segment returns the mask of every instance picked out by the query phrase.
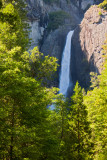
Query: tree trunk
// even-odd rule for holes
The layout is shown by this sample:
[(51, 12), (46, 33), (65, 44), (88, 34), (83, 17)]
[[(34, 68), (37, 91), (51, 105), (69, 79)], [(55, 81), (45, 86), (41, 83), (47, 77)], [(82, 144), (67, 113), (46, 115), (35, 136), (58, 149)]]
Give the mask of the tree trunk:
[(62, 128), (61, 135), (61, 141), (63, 138), (63, 120), (64, 122), (63, 115), (63, 111), (61, 111), (62, 124)]
[(12, 118), (11, 125), (11, 132), (12, 132), (11, 136), (11, 140), (9, 141), (11, 141), (10, 150), (10, 160), (13, 160), (13, 143), (14, 139), (13, 138), (13, 134), (14, 122), (14, 108), (13, 106), (12, 115), (11, 113)]
[(79, 114), (79, 105), (78, 107), (78, 160), (80, 160), (80, 127)]
[(11, 136), (11, 140), (10, 153), (10, 160), (13, 160), (13, 136)]

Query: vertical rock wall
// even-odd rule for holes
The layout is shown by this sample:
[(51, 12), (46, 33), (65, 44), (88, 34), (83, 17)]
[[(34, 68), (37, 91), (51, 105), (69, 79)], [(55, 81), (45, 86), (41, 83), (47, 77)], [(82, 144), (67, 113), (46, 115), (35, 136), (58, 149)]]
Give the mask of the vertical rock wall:
[(78, 80), (83, 87), (88, 87), (90, 83), (90, 72), (97, 72), (98, 74), (101, 73), (101, 66), (103, 61), (102, 54), (102, 45), (103, 45), (106, 38), (107, 30), (107, 12), (101, 9), (96, 6), (92, 6), (85, 14), (83, 19), (81, 23), (75, 30), (72, 42), (73, 46), (73, 65), (71, 68), (72, 73), (74, 78), (74, 81)]
[[(65, 0), (60, 0), (60, 3), (57, 3), (47, 4), (43, 2), (45, 1), (41, 0), (27, 0), (27, 4), (28, 4), (27, 8), (28, 12), (27, 16), (28, 18), (28, 23), (29, 23), (31, 28), (30, 31), (31, 31), (30, 33), (30, 37), (32, 40), (31, 48), (36, 47), (34, 46), (39, 46), (39, 42), (43, 37), (48, 24), (49, 18), (49, 14), (50, 12), (61, 11), (61, 10), (66, 12), (72, 16), (72, 20), (70, 22), (69, 20), (69, 26), (71, 22), (72, 21), (73, 24), (76, 25), (80, 22), (79, 13), (77, 8), (74, 7), (72, 3), (67, 3), (67, 1)], [(45, 37), (46, 39), (46, 36)]]

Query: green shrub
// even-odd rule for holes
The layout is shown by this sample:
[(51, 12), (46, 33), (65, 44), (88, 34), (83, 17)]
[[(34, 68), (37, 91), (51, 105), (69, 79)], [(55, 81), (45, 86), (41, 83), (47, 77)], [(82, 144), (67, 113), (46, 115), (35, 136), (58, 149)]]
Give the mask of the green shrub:
[(105, 10), (107, 10), (107, 0), (105, 0), (97, 6), (99, 6), (99, 7)]
[(103, 15), (102, 14), (101, 10), (100, 12), (99, 10), (99, 16)]
[(48, 28), (47, 26), (48, 31), (57, 29), (59, 26), (64, 24), (65, 19), (70, 17), (71, 16), (67, 13), (63, 11), (57, 11), (55, 12), (51, 12), (49, 15), (49, 21)]

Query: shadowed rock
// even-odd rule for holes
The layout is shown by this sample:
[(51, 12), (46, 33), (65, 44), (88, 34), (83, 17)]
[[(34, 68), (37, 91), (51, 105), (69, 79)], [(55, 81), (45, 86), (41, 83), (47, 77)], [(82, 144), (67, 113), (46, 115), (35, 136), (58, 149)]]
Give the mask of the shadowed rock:
[[(101, 66), (103, 61), (102, 54), (102, 45), (103, 45), (106, 38), (107, 30), (107, 12), (101, 9), (94, 5), (86, 12), (82, 21), (80, 25), (76, 28), (72, 39), (73, 51), (73, 56), (71, 64), (71, 74), (73, 75), (73, 79), (74, 81), (78, 80), (82, 87), (88, 87), (90, 84), (90, 72), (97, 72), (98, 74), (101, 73)], [(101, 12), (101, 15), (98, 13)]]

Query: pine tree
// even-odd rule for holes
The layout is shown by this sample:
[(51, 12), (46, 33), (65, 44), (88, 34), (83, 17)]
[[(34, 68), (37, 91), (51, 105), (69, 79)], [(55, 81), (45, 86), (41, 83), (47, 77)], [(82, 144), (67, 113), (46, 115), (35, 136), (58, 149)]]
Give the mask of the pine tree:
[(70, 131), (72, 135), (74, 135), (71, 139), (71, 146), (70, 151), (72, 154), (72, 158), (75, 159), (81, 160), (86, 159), (90, 159), (91, 155), (92, 145), (93, 145), (91, 141), (90, 140), (91, 136), (91, 132), (88, 119), (86, 106), (83, 103), (83, 95), (82, 90), (78, 83), (79, 82), (77, 82), (74, 89), (74, 93), (72, 97), (71, 98), (71, 102), (69, 118), (69, 133)]
[(68, 113), (68, 108), (67, 110), (68, 105), (68, 101), (64, 96), (59, 94), (56, 99), (55, 105), (56, 105), (55, 111), (58, 117), (57, 121), (58, 127), (57, 125), (58, 130), (57, 128), (57, 133), (59, 141), (59, 151), (58, 156), (59, 154), (59, 159), (64, 160), (67, 158), (68, 151), (68, 147), (67, 147), (69, 139), (68, 138), (68, 115), (67, 117)]
[(107, 137), (106, 139), (107, 131), (107, 40), (106, 40), (104, 45), (103, 46), (104, 59), (103, 70), (101, 74), (97, 78), (97, 82), (99, 82), (97, 86), (92, 90), (87, 92), (87, 94), (84, 98), (84, 104), (87, 105), (88, 109), (88, 115), (89, 119), (91, 122), (92, 131), (93, 135), (93, 140), (95, 144), (95, 158), (97, 158), (99, 160), (105, 160), (107, 156), (107, 151), (106, 153), (107, 147)]
[(57, 66), (55, 58), (44, 57), (44, 61), (42, 58), (38, 58), (41, 54), (37, 48), (32, 51), (30, 56), (26, 50), (28, 47), (28, 32), (24, 27), (24, 23), (19, 14), (19, 8), (15, 6), (19, 1), (14, 2), (2, 0), (2, 6), (0, 12), (2, 16), (0, 20), (0, 76), (0, 159), (7, 160), (21, 160), (25, 158), (34, 159), (40, 159), (44, 153), (43, 146), (47, 145), (44, 144), (45, 138), (49, 139), (49, 136), (46, 136), (47, 131), (46, 128), (48, 113), (47, 106), (51, 103), (51, 99), (53, 98), (56, 91), (54, 88), (50, 89), (43, 86), (41, 80), (43, 75), (42, 73), (40, 77), (38, 74), (36, 79), (32, 77), (32, 68), (31, 63), (39, 64), (34, 72), (39, 71), (43, 73), (41, 70), (44, 66), (45, 71), (48, 64), (49, 68), (48, 72), (53, 72)]

